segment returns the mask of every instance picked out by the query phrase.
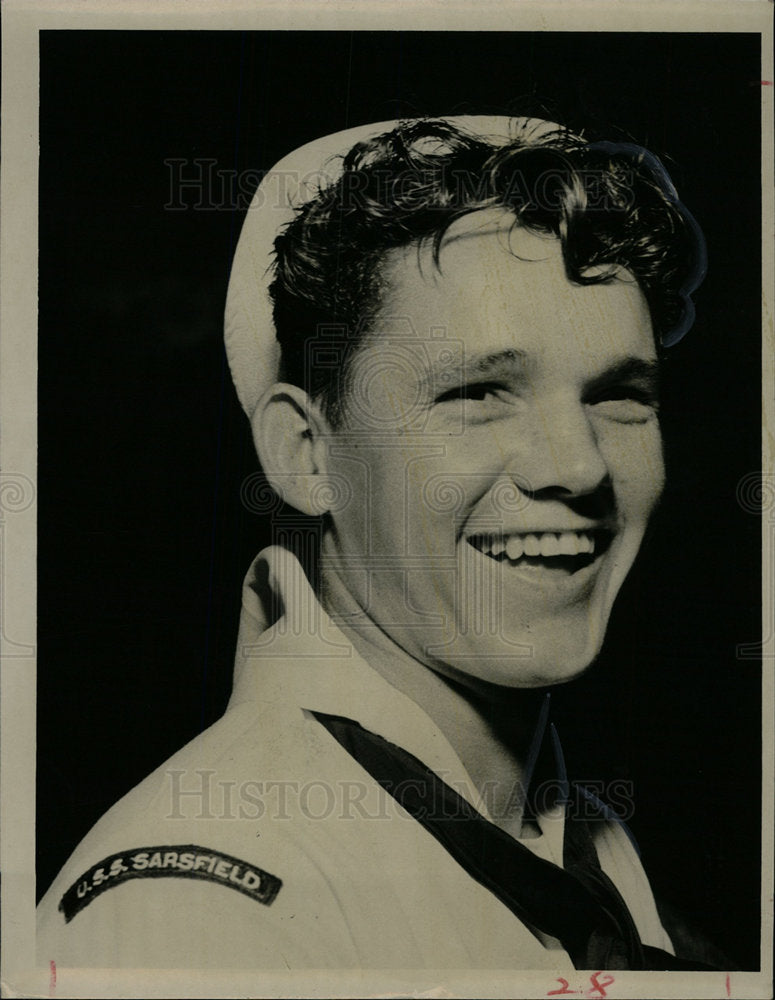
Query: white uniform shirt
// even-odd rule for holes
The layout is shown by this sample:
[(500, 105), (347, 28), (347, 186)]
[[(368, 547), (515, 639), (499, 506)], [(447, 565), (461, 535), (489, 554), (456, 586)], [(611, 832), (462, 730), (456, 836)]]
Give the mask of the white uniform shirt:
[[(530, 929), (454, 860), (442, 845), (398, 804), (322, 726), (312, 712), (345, 717), (414, 755), (488, 818), (459, 757), (441, 731), (420, 708), (369, 667), (320, 607), (298, 561), (282, 548), (270, 548), (257, 557), (246, 580), (232, 696), (224, 716), (127, 794), (98, 822), (72, 855), (39, 906), (38, 959), (65, 966), (212, 968), (461, 968), (573, 970), (571, 960), (558, 941)], [(594, 843), (601, 867), (626, 901), (643, 943), (673, 952), (670, 941), (660, 923), (649, 883), (627, 834), (617, 822), (594, 824)], [(541, 835), (521, 842), (534, 853), (562, 866), (563, 816), (538, 816)], [(271, 592), (282, 601), (283, 615), (269, 628), (265, 610)]]

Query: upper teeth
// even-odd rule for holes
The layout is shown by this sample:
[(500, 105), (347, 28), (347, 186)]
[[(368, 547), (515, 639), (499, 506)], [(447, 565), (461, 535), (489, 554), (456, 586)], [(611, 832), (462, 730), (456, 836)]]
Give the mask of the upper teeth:
[(594, 553), (595, 547), (594, 536), (585, 532), (570, 532), (558, 533), (548, 532), (537, 534), (513, 534), (506, 536), (491, 536), (484, 538), (479, 546), (483, 552), (497, 556), (505, 551), (508, 558), (512, 560), (520, 559), (524, 554), (529, 557), (588, 554)]

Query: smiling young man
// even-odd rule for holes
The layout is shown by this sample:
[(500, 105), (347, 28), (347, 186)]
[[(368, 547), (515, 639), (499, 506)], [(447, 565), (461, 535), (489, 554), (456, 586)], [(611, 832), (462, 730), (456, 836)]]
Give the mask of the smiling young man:
[(63, 965), (223, 967), (647, 969), (701, 967), (676, 958), (630, 836), (601, 803), (568, 786), (558, 736), (547, 720), (547, 689), (583, 673), (599, 653), (616, 596), (634, 561), (663, 484), (657, 377), (659, 349), (679, 339), (692, 323), (689, 295), (703, 275), (703, 238), (656, 158), (635, 146), (587, 141), (545, 121), (455, 118), (376, 125), (328, 137), (294, 153), (265, 178), (247, 218), (234, 263), (226, 315), (227, 352), (264, 472), (275, 493), (308, 522), (315, 551), (291, 554), (285, 515), (277, 520), (276, 543), (258, 556), (246, 579), (233, 696), (223, 719), (160, 768), (104, 817), (77, 850), (41, 904), (41, 957)]

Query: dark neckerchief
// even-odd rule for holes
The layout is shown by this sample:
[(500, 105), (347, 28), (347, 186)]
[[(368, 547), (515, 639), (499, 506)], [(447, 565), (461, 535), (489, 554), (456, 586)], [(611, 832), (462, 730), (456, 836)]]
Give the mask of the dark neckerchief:
[(487, 819), (413, 755), (345, 718), (317, 712), (312, 713), (338, 743), (441, 844), (453, 859), (473, 878), (499, 899), (521, 922), (559, 940), (577, 969), (616, 970), (699, 970), (711, 967), (684, 961), (660, 949), (642, 944), (628, 909), (619, 892), (600, 867), (586, 821), (569, 818), (576, 810), (569, 810), (564, 839), (564, 868), (542, 859)]

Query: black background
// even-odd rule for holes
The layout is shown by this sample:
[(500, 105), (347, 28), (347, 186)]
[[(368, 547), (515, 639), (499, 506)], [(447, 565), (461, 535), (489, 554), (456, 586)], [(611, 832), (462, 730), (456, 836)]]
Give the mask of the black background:
[(758, 36), (728, 34), (71, 32), (41, 33), (39, 485), (38, 885), (42, 893), (80, 838), (111, 803), (223, 712), (229, 690), (242, 576), (269, 534), (269, 524), (240, 503), (240, 485), (256, 466), (247, 426), (233, 392), (221, 348), (222, 311), (230, 263), (247, 200), (213, 185), (205, 197), (213, 207), (196, 210), (196, 192), (183, 192), (184, 211), (170, 211), (170, 159), (213, 159), (215, 170), (262, 170), (305, 141), (357, 124), (419, 114), (531, 112), (641, 143), (660, 155), (709, 240), (709, 275), (696, 297), (698, 323), (667, 360), (664, 413), (669, 485), (648, 545), (619, 600), (603, 655), (594, 671), (555, 694), (556, 709), (572, 777), (632, 780), (635, 810), (630, 822), (655, 889), (682, 908), (745, 969), (758, 967), (759, 887), (760, 679), (757, 661), (736, 657), (736, 646), (760, 638), (760, 523), (736, 498), (739, 480), (760, 468), (760, 76)]

